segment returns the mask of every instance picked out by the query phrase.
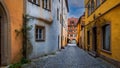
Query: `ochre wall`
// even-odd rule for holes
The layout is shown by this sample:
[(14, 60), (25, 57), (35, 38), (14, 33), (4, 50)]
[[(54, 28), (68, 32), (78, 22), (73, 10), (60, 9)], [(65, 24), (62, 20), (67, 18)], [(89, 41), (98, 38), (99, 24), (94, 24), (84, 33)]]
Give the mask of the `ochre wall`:
[[(87, 12), (88, 11), (86, 7), (85, 14), (85, 25), (86, 23), (85, 30), (85, 43), (86, 49), (88, 45), (87, 44), (87, 31), (90, 30), (90, 51), (92, 48), (92, 34), (91, 29), (93, 26), (94, 22), (93, 22), (90, 21), (95, 21), (94, 20), (93, 18), (94, 14), (100, 18), (99, 19), (103, 18), (101, 19), (104, 19), (111, 24), (111, 45), (110, 43), (111, 47), (111, 54), (105, 53), (107, 52), (102, 51), (101, 32), (100, 30), (102, 29), (98, 28), (97, 31), (97, 36), (98, 36), (97, 40), (98, 50), (97, 50), (99, 54), (103, 55), (109, 58), (111, 58), (115, 60), (120, 61), (120, 53), (119, 49), (120, 51), (120, 45), (119, 47), (120, 41), (120, 36), (119, 38), (120, 34), (120, 8), (119, 10), (120, 6), (120, 5), (116, 7), (114, 6), (116, 6), (116, 5), (120, 3), (120, 0), (107, 0), (99, 6), (90, 16), (86, 16), (88, 15)], [(112, 7), (113, 9), (111, 10), (110, 10)], [(101, 23), (99, 22), (98, 22), (96, 23)], [(98, 14), (100, 13), (101, 15)], [(92, 22), (91, 23), (90, 23), (88, 22)], [(102, 16), (100, 17), (98, 16)], [(114, 8), (113, 7), (114, 7), (116, 8)]]
[(21, 34), (18, 36), (16, 36), (16, 34), (15, 30), (18, 29), (16, 30), (21, 30), (21, 29), (23, 22), (23, 0), (4, 0), (5, 4), (7, 7), (8, 11), (7, 11), (9, 14), (10, 19), (9, 23), (11, 24), (10, 28), (11, 32), (11, 45), (10, 43), (11, 47), (11, 51), (10, 49), (11, 53), (11, 58), (10, 56), (11, 60), (11, 63), (14, 63), (19, 61), (21, 57), (21, 53), (22, 43), (22, 34)]
[(77, 25), (77, 30), (76, 34), (77, 32), (76, 43), (78, 44), (80, 40), (80, 29), (81, 31), (80, 20), (79, 23)]
[(62, 39), (62, 41), (63, 45), (61, 46), (65, 47), (67, 44), (67, 32), (65, 28), (63, 26), (63, 35), (64, 39)]
[[(120, 18), (119, 20), (120, 16), (120, 12), (119, 14), (120, 10), (120, 8), (119, 10), (120, 6), (116, 8), (111, 11), (105, 15), (103, 17), (111, 23), (111, 51), (112, 55), (111, 53), (110, 55), (103, 52), (99, 52), (102, 54), (106, 56), (114, 59), (120, 61), (120, 50), (119, 52), (120, 48), (120, 45), (119, 47), (120, 41)], [(112, 16), (112, 17), (111, 18), (111, 16)]]

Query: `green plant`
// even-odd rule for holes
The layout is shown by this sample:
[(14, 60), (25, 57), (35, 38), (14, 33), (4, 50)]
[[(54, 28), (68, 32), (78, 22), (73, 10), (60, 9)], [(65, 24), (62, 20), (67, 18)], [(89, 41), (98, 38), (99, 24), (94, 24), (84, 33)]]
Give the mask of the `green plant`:
[(22, 63), (20, 64), (25, 64), (31, 62), (31, 61), (23, 57), (20, 62)]
[(23, 38), (23, 42), (21, 43), (23, 43), (22, 48), (22, 52), (23, 58), (27, 58), (27, 45), (30, 44), (31, 45), (30, 41), (28, 37), (28, 31), (30, 31), (31, 30), (33, 26), (31, 25), (32, 26), (27, 26), (28, 21), (31, 19), (33, 19), (33, 18), (26, 14), (26, 15), (23, 16), (23, 24), (21, 29), (19, 30), (15, 29), (16, 34), (16, 38), (17, 37), (21, 34)]
[(10, 65), (10, 67), (8, 68), (20, 68), (22, 64), (18, 63)]
[(13, 64), (10, 65), (9, 68), (21, 68), (22, 65), (30, 62), (31, 61), (25, 58), (22, 58), (20, 62)]

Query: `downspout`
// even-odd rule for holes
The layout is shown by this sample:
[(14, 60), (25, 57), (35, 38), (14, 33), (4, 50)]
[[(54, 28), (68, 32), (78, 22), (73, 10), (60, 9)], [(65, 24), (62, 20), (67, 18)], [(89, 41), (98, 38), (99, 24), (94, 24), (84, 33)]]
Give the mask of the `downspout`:
[(62, 1), (62, 18), (61, 29), (61, 48), (63, 49), (64, 48), (63, 45), (63, 0)]
[(22, 26), (23, 30), (23, 44), (22, 49), (23, 47), (22, 55), (23, 53), (23, 58), (27, 58), (27, 30), (24, 30), (27, 28), (27, 24), (25, 23), (27, 23), (26, 18), (26, 1), (28, 0), (23, 0), (23, 28)]

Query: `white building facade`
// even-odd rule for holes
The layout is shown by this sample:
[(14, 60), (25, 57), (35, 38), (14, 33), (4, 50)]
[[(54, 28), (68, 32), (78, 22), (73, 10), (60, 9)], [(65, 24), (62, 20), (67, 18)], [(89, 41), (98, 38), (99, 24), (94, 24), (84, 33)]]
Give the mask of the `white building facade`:
[(64, 48), (67, 44), (67, 40), (68, 26), (68, 14), (69, 10), (68, 5), (68, 0), (60, 0), (61, 2), (60, 1), (61, 5), (61, 10), (60, 14), (61, 22), (60, 20), (61, 24), (61, 47), (63, 47)]
[(61, 10), (60, 12), (61, 7), (60, 4), (61, 6), (60, 0), (26, 0), (26, 11), (25, 11), (28, 19), (27, 24), (28, 27), (32, 26), (31, 30), (28, 31), (30, 43), (32, 44), (27, 48), (29, 55), (28, 53), (28, 58), (31, 59), (37, 58), (45, 54), (49, 54), (55, 52), (61, 48), (61, 27), (60, 18), (60, 14)]

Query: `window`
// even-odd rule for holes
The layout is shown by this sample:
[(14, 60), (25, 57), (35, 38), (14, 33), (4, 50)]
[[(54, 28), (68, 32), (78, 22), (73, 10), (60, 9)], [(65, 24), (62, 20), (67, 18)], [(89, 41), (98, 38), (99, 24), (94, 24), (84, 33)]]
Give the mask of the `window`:
[(70, 36), (73, 37), (72, 33)]
[(69, 30), (69, 32), (72, 32), (72, 30)]
[(97, 6), (97, 8), (100, 4), (100, 0), (96, 0), (97, 4), (96, 2)]
[(95, 11), (94, 10), (94, 6), (95, 8), (94, 4), (94, 0), (92, 0), (91, 3), (91, 12)]
[(74, 38), (75, 37), (78, 35), (74, 34)]
[(59, 9), (57, 7), (57, 20), (59, 20)]
[(73, 23), (74, 25), (74, 21), (70, 21), (71, 26)]
[(36, 5), (40, 6), (40, 0), (27, 0), (30, 2)]
[(110, 51), (110, 25), (106, 25), (102, 27), (102, 37), (103, 35), (102, 39), (103, 45), (103, 49), (107, 51)]
[(91, 13), (91, 10), (90, 3), (88, 5), (88, 17)]
[(51, 11), (51, 0), (42, 0), (42, 7), (47, 10)]
[(45, 27), (41, 26), (36, 26), (35, 37), (36, 35), (36, 41), (44, 41), (45, 39)]
[(63, 17), (61, 13), (60, 16), (60, 23), (62, 24)]

